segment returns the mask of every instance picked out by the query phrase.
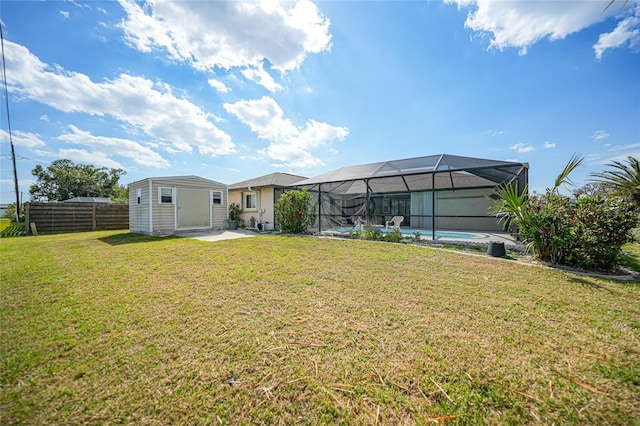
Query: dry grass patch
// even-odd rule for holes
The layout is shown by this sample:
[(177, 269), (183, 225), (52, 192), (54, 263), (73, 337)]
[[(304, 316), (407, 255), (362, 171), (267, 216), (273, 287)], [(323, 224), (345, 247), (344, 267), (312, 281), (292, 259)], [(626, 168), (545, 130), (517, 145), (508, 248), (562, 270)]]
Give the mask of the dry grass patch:
[(637, 284), (620, 283), (500, 260), (407, 245), (348, 240), (267, 236), (212, 243), (180, 238), (147, 238), (116, 231), (7, 239), (0, 241), (2, 299), (0, 355), (2, 362), (0, 408), (3, 423), (34, 424), (93, 423), (192, 424), (196, 423), (321, 424), (426, 424), (436, 419), (462, 424), (553, 423), (639, 424), (640, 289)]

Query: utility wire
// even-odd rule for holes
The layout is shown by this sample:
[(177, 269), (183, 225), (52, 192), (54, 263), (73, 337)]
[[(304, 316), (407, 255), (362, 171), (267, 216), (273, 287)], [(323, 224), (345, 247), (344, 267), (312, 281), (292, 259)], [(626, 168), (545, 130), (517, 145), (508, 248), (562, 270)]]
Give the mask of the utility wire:
[(9, 108), (9, 102), (6, 72), (6, 63), (4, 49), (4, 40), (2, 30), (2, 25), (0, 20), (0, 39), (2, 58), (2, 66), (4, 85), (7, 118), (8, 132), (11, 149), (14, 177), (14, 181), (16, 200), (16, 207), (15, 211), (16, 217), (16, 223), (19, 223), (20, 205), (20, 197), (17, 173), (15, 150), (12, 138), (11, 126)]

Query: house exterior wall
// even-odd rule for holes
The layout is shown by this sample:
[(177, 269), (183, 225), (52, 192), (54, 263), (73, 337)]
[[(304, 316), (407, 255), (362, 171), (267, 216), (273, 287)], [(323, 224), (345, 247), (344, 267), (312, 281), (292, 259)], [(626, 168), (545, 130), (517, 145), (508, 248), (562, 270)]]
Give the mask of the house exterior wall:
[[(436, 229), (449, 230), (494, 231), (498, 232), (503, 230), (494, 217), (487, 217), (492, 203), (487, 197), (493, 193), (493, 188), (479, 188), (451, 191), (436, 191), (435, 205), (437, 216), (451, 216), (449, 217), (436, 217)], [(432, 211), (431, 192), (419, 192), (411, 194), (411, 227), (427, 229), (431, 229), (431, 217), (420, 217), (421, 215), (430, 216)], [(475, 217), (459, 217), (461, 216), (477, 216)]]
[[(149, 199), (148, 179), (146, 179), (129, 184), (129, 229), (131, 233), (139, 233), (150, 234), (149, 215), (150, 204)], [(138, 203), (137, 195), (139, 190), (140, 194), (140, 203)]]
[[(209, 191), (222, 191), (222, 203), (218, 205), (211, 204), (210, 208), (211, 212), (210, 225), (197, 229), (223, 230), (226, 224), (228, 209), (228, 193), (226, 185), (193, 176), (183, 177), (149, 178), (129, 184), (130, 226), (130, 232), (154, 235), (175, 233), (186, 229), (180, 229), (177, 225), (176, 214), (177, 198), (179, 194), (179, 189), (205, 189)], [(172, 203), (160, 203), (160, 188), (171, 188)], [(141, 201), (138, 205), (136, 192), (139, 187), (141, 194)]]
[[(273, 230), (275, 222), (274, 202), (276, 195), (282, 194), (280, 190), (270, 187), (265, 188), (258, 188), (229, 190), (229, 203), (233, 202), (238, 203), (241, 207), (241, 217), (246, 227), (251, 227), (251, 218), (254, 218), (255, 223), (262, 222), (265, 230)], [(246, 194), (255, 194), (257, 200), (255, 209), (246, 207)]]

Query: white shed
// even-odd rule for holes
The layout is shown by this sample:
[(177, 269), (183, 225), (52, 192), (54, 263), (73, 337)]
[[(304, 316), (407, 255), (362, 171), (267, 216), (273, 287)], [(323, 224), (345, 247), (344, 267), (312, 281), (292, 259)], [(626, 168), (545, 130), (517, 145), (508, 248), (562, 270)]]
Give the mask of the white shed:
[(150, 235), (173, 234), (183, 231), (196, 230), (220, 230), (224, 228), (228, 212), (228, 194), (227, 185), (218, 182), (195, 176), (175, 176), (173, 177), (163, 177), (147, 178), (129, 184), (129, 226), (130, 232)]

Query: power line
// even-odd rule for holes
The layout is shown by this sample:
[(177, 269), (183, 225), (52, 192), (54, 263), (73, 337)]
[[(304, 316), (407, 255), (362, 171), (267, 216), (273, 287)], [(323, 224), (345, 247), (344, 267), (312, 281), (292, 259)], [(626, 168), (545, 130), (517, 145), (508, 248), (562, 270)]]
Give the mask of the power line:
[(8, 91), (6, 73), (6, 63), (4, 49), (4, 40), (2, 30), (2, 25), (0, 20), (0, 39), (2, 58), (2, 65), (4, 85), (7, 118), (8, 132), (11, 149), (14, 177), (14, 181), (16, 200), (16, 223), (19, 223), (20, 200), (19, 186), (18, 183), (17, 170), (15, 154), (15, 149), (12, 138), (12, 134), (10, 120)]

